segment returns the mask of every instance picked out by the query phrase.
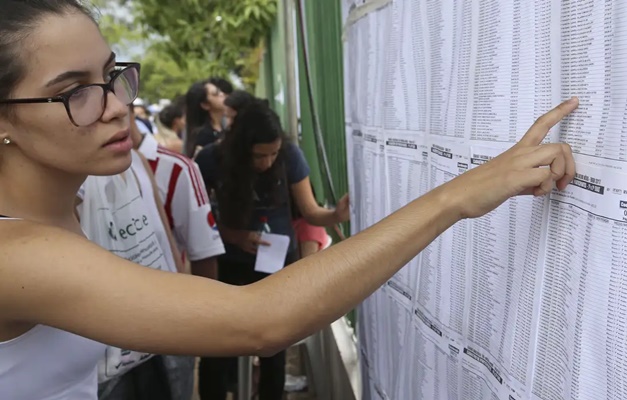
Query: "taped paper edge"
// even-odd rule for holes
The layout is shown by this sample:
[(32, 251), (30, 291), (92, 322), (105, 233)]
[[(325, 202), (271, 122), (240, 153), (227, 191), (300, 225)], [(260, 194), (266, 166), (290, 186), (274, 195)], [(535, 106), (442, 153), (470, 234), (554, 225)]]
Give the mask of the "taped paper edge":
[(358, 21), (362, 18), (368, 15), (368, 14), (386, 6), (394, 0), (371, 0), (357, 7), (353, 8), (350, 12), (348, 16), (345, 24), (343, 28), (342, 39), (343, 43), (347, 40), (346, 36), (348, 28)]

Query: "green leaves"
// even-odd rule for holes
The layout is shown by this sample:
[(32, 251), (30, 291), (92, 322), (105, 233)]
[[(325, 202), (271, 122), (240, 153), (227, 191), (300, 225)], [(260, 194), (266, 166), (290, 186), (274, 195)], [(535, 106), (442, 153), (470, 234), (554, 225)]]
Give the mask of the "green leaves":
[[(178, 94), (184, 94), (192, 82), (214, 75), (225, 76), (232, 72), (240, 74), (244, 83), (251, 89), (255, 84), (263, 50), (263, 43), (271, 28), (277, 13), (277, 0), (94, 0), (94, 4), (103, 10), (100, 23), (103, 33), (113, 47), (127, 53), (139, 43), (143, 43), (140, 47), (146, 51), (141, 55), (142, 69), (142, 83), (141, 96), (153, 101), (163, 98), (171, 98)], [(124, 10), (130, 17), (122, 19), (120, 10)]]
[(134, 0), (137, 7), (137, 20), (148, 30), (167, 38), (173, 49), (177, 49), (184, 56), (194, 55), (195, 57), (209, 59), (219, 56), (222, 64), (233, 68), (241, 58), (242, 52), (249, 52), (258, 46), (261, 39), (267, 35), (276, 15), (277, 7), (275, 0), (182, 0), (175, 2), (168, 0)]

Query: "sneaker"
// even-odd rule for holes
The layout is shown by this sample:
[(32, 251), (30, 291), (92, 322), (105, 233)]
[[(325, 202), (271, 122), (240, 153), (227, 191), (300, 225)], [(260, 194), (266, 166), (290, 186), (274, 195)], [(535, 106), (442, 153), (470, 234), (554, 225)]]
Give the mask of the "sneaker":
[(285, 392), (298, 392), (302, 391), (307, 388), (307, 376), (293, 376), (289, 374), (286, 374), (285, 381)]

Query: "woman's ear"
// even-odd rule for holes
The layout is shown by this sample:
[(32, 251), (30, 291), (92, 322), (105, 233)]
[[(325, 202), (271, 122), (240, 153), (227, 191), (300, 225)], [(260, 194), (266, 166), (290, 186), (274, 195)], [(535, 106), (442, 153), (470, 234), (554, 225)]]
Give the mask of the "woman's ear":
[(211, 109), (210, 104), (207, 102), (202, 102), (200, 105), (202, 109), (204, 109), (206, 111), (210, 111)]
[(6, 119), (0, 118), (0, 144), (1, 144), (6, 140), (11, 140), (11, 131), (12, 131), (10, 122)]

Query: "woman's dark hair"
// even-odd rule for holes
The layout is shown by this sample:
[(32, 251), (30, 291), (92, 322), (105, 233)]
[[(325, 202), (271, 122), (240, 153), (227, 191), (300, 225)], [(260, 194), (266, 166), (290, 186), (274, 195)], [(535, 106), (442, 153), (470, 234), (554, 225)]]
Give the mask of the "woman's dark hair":
[(256, 98), (251, 94), (245, 91), (241, 90), (235, 90), (224, 100), (224, 105), (229, 107), (239, 113), (242, 110)]
[(166, 127), (172, 130), (174, 125), (174, 121), (178, 118), (182, 118), (185, 114), (185, 102), (180, 99), (182, 98), (177, 98), (169, 105), (164, 108), (159, 114), (159, 121)]
[[(289, 143), (282, 129), (279, 117), (268, 105), (264, 100), (253, 99), (245, 108), (238, 113), (234, 120), (231, 130), (220, 145), (219, 157), (221, 170), (224, 176), (222, 188), (217, 191), (221, 220), (226, 226), (236, 229), (247, 229), (253, 212), (254, 196), (254, 188), (258, 183), (270, 189), (272, 202), (275, 206), (279, 206), (281, 201), (288, 197), (281, 191), (288, 190), (288, 186), (285, 180), (285, 146)], [(254, 172), (252, 152), (254, 145), (272, 143), (282, 138), (282, 145), (276, 160), (270, 169), (262, 173)]]
[(210, 83), (217, 87), (221, 92), (228, 96), (229, 96), (233, 93), (234, 89), (232, 84), (227, 80), (222, 78), (216, 77), (210, 77), (207, 81), (207, 83)]
[[(17, 85), (24, 77), (27, 61), (23, 59), (24, 42), (35, 28), (39, 25), (42, 18), (48, 15), (62, 15), (72, 12), (79, 12), (93, 19), (91, 13), (80, 1), (74, 0), (0, 0), (0, 99), (9, 98)], [(8, 105), (0, 105), (0, 113), (7, 115), (9, 110)]]
[(185, 97), (186, 101), (186, 127), (185, 154), (189, 157), (193, 157), (195, 148), (196, 137), (199, 131), (206, 123), (210, 122), (210, 117), (207, 111), (202, 106), (203, 103), (207, 101), (207, 94), (208, 96), (206, 85), (210, 82), (206, 81), (201, 81), (193, 84), (189, 89)]

